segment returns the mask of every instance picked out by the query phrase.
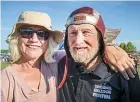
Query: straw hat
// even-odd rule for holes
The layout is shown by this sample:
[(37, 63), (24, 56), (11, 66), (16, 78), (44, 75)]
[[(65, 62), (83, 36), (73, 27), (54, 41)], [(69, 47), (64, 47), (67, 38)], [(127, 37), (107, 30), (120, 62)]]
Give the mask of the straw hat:
[(13, 27), (13, 29), (11, 35), (12, 35), (17, 32), (18, 28), (19, 28), (24, 25), (26, 24), (31, 25), (36, 25), (45, 27), (46, 29), (50, 31), (50, 33), (53, 37), (53, 38), (56, 43), (60, 43), (63, 39), (63, 33), (61, 31), (55, 30), (52, 29), (51, 19), (48, 14), (40, 12), (32, 11), (26, 11), (22, 12), (18, 19), (18, 21)]

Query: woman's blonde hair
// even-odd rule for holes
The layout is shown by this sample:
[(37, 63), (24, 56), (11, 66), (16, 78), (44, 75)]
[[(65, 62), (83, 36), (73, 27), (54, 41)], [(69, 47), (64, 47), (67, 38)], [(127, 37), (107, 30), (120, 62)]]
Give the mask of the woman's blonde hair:
[(45, 61), (49, 63), (54, 62), (55, 61), (53, 57), (54, 52), (58, 45), (59, 44), (55, 42), (52, 36), (50, 37), (49, 37), (48, 41), (49, 39), (48, 43), (48, 47), (44, 55)]
[[(10, 55), (12, 62), (18, 61), (21, 57), (21, 54), (19, 48), (19, 36), (16, 35), (18, 34), (10, 34), (8, 37), (7, 41), (9, 44), (9, 49)], [(46, 62), (50, 63), (55, 61), (53, 58), (54, 51), (57, 47), (58, 44), (55, 42), (52, 36), (51, 35), (48, 39), (48, 48), (47, 48), (45, 53), (44, 54), (44, 58), (46, 61)]]

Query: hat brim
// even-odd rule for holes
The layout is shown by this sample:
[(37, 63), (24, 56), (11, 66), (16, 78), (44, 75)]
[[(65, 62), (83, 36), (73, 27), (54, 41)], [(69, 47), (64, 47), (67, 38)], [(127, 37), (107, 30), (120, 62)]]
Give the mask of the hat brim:
[(37, 24), (21, 23), (16, 23), (13, 28), (12, 33), (13, 34), (18, 31), (16, 30), (19, 29), (21, 26), (26, 25), (36, 25), (41, 26), (47, 29), (53, 37), (54, 41), (58, 44), (62, 42), (64, 35), (64, 33), (60, 31), (51, 29), (50, 27), (45, 26)]

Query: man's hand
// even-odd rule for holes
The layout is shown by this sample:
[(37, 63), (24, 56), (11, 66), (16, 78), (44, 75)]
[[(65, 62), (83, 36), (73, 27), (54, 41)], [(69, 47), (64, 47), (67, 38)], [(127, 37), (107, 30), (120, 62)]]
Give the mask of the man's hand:
[(129, 80), (129, 77), (134, 78), (135, 76), (133, 75), (137, 73), (136, 72), (134, 65), (135, 67), (135, 64), (133, 60), (133, 59), (130, 58), (124, 50), (117, 46), (105, 46), (105, 59), (104, 59), (107, 64), (115, 71), (117, 72), (117, 71), (121, 72), (125, 79)]

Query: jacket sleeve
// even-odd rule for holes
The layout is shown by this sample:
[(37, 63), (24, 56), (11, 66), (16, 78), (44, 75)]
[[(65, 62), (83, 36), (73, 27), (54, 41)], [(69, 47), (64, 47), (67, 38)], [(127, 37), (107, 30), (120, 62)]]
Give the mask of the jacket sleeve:
[(121, 91), (122, 93), (120, 97), (120, 101), (118, 102), (140, 102), (140, 81), (138, 73), (136, 75), (135, 73), (135, 78), (131, 78), (131, 79), (127, 81), (128, 80), (124, 79), (124, 78), (120, 73), (120, 78), (121, 82), (120, 80)]
[(138, 73), (137, 75), (136, 73), (135, 78), (129, 80), (128, 83), (129, 87), (129, 91), (130, 95), (129, 96), (131, 101), (129, 102), (140, 102), (140, 81)]

